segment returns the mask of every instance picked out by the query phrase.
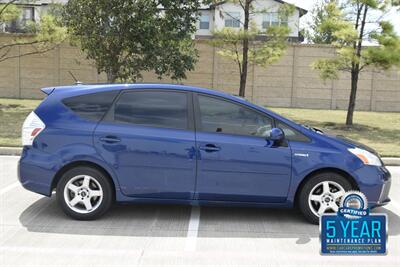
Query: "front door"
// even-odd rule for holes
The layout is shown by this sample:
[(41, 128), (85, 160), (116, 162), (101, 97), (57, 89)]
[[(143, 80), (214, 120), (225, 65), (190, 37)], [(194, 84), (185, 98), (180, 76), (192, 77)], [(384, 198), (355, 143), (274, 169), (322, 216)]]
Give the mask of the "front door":
[(234, 102), (219, 98), (198, 94), (195, 99), (197, 120), (196, 129), (197, 150), (199, 150), (198, 163), (197, 191), (199, 200), (222, 201), (278, 203), (286, 200), (291, 176), (291, 150), (288, 145), (280, 146), (275, 146), (272, 141), (266, 139), (274, 125), (273, 119), (264, 114)]
[(128, 196), (144, 198), (187, 199), (191, 199), (194, 195), (196, 168), (195, 135), (191, 121), (192, 111), (191, 96), (185, 92), (152, 90), (127, 90), (126, 92), (122, 92), (107, 116), (98, 126), (94, 135), (94, 143), (105, 161), (112, 165), (117, 176), (123, 193)]

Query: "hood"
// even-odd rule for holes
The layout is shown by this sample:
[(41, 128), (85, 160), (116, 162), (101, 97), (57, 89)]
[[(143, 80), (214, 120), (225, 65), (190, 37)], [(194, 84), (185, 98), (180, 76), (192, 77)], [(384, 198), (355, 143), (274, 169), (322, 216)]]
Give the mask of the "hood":
[(320, 129), (304, 125), (303, 126), (312, 131), (319, 134), (319, 135), (324, 136), (339, 143), (348, 147), (357, 147), (361, 149), (363, 149), (377, 156), (379, 156), (378, 152), (372, 148), (364, 144), (346, 137), (342, 135), (337, 135), (330, 131), (324, 131)]
[(356, 147), (363, 149), (370, 152), (371, 153), (377, 156), (379, 156), (377, 151), (370, 147), (357, 141), (355, 141), (349, 138), (345, 137), (341, 135), (337, 135), (332, 137), (336, 139), (343, 143)]

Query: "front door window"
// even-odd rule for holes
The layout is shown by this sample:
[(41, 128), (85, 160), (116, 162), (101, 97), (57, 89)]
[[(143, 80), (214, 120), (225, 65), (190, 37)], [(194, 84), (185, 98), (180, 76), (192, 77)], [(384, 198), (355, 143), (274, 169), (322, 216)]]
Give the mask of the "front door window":
[(273, 123), (272, 119), (258, 112), (252, 110), (241, 105), (231, 102), (212, 97), (200, 95), (199, 97), (200, 121), (201, 131), (208, 132), (221, 133), (237, 135), (252, 136), (267, 137), (273, 127)]

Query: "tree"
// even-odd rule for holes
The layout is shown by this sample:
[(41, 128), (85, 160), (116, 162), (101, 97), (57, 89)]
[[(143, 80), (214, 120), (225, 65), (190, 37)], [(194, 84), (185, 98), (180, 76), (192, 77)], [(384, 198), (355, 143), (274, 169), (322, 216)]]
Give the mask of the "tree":
[[(267, 12), (267, 10), (256, 10), (255, 5), (256, 0), (230, 0), (230, 2), (237, 4), (242, 8), (244, 15), (244, 21), (238, 19), (241, 25), (240, 29), (226, 28), (214, 31), (214, 38), (211, 43), (215, 46), (219, 48), (219, 54), (232, 60), (237, 64), (239, 71), (240, 77), (239, 96), (245, 97), (245, 94), (249, 64), (255, 64), (265, 67), (277, 61), (286, 51), (288, 35), (290, 31), (288, 26), (269, 26), (266, 31), (262, 32), (257, 29), (253, 20), (254, 15)], [(289, 4), (283, 4), (279, 10), (279, 19), (287, 20), (288, 16), (294, 12), (294, 6)], [(264, 42), (256, 38), (262, 34), (265, 38)], [(229, 17), (229, 12), (224, 15)]]
[(75, 36), (81, 47), (86, 54), (88, 59), (94, 60), (99, 73), (106, 72), (109, 83), (117, 80), (132, 81), (142, 78), (142, 72), (153, 71), (159, 77), (168, 76), (174, 79), (181, 79), (186, 78), (185, 72), (193, 70), (197, 59), (197, 51), (194, 46), (192, 35), (196, 29), (195, 23), (198, 19), (195, 15), (201, 2), (197, 0), (180, 1), (166, 0), (149, 1), (145, 0), (130, 1), (122, 0), (70, 0), (65, 7), (64, 18), (70, 33)]
[(315, 6), (311, 12), (310, 22), (307, 25), (305, 32), (306, 37), (309, 42), (317, 44), (331, 44), (337, 40), (337, 39), (334, 33), (342, 28), (344, 23), (341, 10), (337, 8), (336, 0), (321, 0), (315, 4)]
[[(350, 72), (351, 76), (351, 86), (348, 109), (346, 120), (346, 125), (351, 126), (353, 123), (353, 116), (355, 109), (358, 85), (360, 75), (367, 67), (371, 67), (383, 70), (387, 70), (396, 65), (400, 66), (400, 38), (395, 32), (392, 24), (381, 19), (384, 15), (391, 7), (388, 0), (346, 0), (340, 8), (333, 2), (329, 3), (335, 8), (335, 18), (328, 22), (333, 24), (333, 35), (335, 40), (332, 44), (337, 48), (336, 56), (328, 59), (320, 59), (313, 63), (312, 67), (319, 71), (322, 79), (337, 79), (340, 71)], [(366, 39), (377, 44), (374, 46), (362, 47)], [(324, 26), (316, 29), (325, 30)]]
[[(41, 17), (39, 22), (30, 22), (24, 25), (24, 34), (9, 34), (10, 38), (4, 39), (0, 42), (0, 62), (13, 58), (26, 56), (34, 54), (42, 54), (55, 48), (67, 38), (66, 31), (56, 16), (52, 14), (52, 10), (56, 10), (55, 5), (48, 13), (42, 16)], [(10, 0), (0, 4), (0, 26), (4, 26), (20, 18), (22, 11), (20, 5), (16, 5), (17, 0)], [(17, 46), (22, 47), (29, 48), (16, 55), (11, 53), (12, 49)]]

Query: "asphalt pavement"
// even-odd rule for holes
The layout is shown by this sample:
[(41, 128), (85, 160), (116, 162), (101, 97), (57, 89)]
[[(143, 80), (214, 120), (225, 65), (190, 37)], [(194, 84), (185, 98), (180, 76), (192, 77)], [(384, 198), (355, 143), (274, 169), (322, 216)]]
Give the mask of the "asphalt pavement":
[(373, 211), (389, 214), (389, 229), (388, 256), (320, 256), (319, 232), (318, 226), (308, 224), (296, 210), (282, 209), (203, 207), (135, 204), (131, 205), (117, 205), (101, 220), (85, 222), (72, 220), (64, 215), (57, 205), (55, 197), (49, 198), (32, 193), (22, 188), (17, 179), (17, 165), (18, 157), (0, 156), (0, 266), (164, 266), (176, 265), (189, 266), (208, 265), (239, 266), (373, 266), (400, 266), (400, 167), (389, 167), (393, 177), (392, 189), (390, 195), (392, 202), (388, 205)]

